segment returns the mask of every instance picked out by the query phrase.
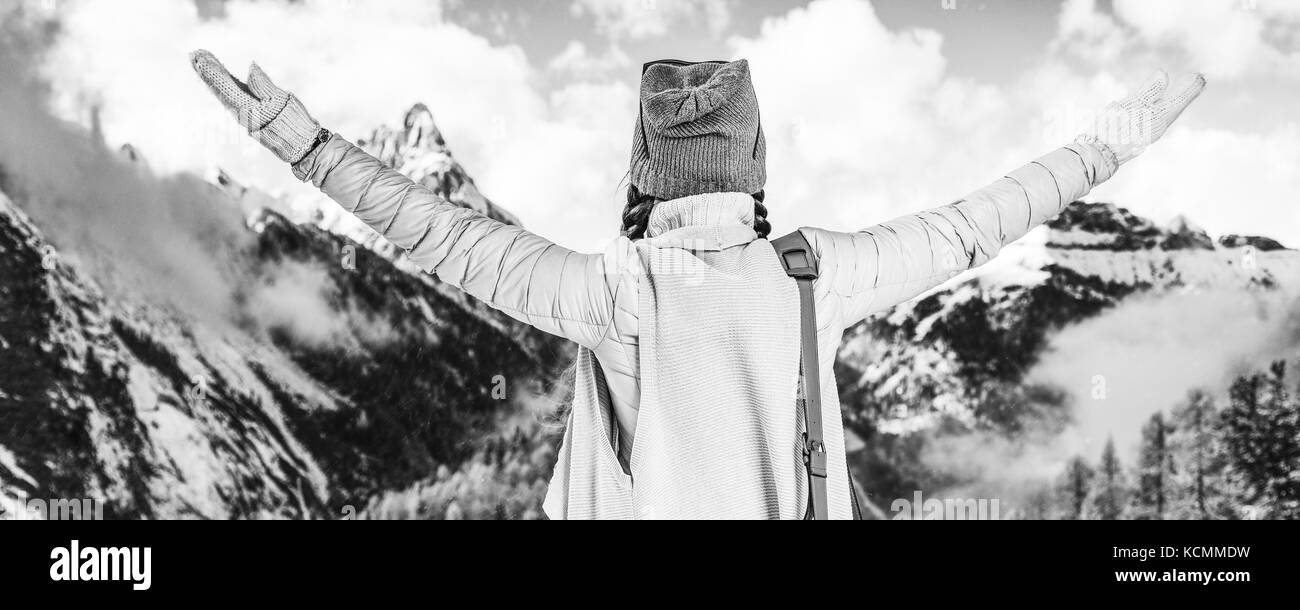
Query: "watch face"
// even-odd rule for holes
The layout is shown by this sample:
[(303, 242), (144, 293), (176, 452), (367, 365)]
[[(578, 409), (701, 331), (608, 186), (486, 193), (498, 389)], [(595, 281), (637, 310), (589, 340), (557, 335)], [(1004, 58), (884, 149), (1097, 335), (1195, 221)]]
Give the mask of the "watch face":
[(318, 132), (312, 146), (312, 149), (318, 148), (329, 140), (332, 134), (326, 128), (321, 128)]

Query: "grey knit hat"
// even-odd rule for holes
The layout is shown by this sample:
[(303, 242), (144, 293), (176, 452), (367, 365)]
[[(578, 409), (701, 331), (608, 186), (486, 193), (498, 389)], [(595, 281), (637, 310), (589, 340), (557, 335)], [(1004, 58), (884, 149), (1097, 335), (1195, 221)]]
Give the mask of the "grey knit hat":
[(761, 127), (757, 98), (751, 81), (748, 62), (744, 59), (732, 62), (654, 62), (646, 66), (640, 86), (640, 105), (632, 150), (630, 180), (641, 192), (663, 199), (672, 199), (709, 192), (759, 192), (765, 184), (765, 142)]

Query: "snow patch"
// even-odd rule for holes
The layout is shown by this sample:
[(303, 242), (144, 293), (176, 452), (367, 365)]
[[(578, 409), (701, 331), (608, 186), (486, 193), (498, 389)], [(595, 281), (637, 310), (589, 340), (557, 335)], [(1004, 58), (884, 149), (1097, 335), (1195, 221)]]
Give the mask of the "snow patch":
[(37, 481), (18, 466), (16, 455), (0, 444), (0, 467), (4, 468), (13, 476), (33, 487), (37, 487)]

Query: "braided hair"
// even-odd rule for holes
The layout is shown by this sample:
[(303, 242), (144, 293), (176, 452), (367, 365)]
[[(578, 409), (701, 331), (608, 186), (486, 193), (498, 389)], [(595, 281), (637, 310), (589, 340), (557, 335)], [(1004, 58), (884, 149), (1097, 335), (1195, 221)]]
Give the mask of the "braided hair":
[[(654, 207), (660, 200), (652, 195), (643, 193), (634, 185), (629, 185), (627, 191), (627, 203), (622, 214), (621, 234), (629, 239), (634, 241), (645, 237), (650, 217)], [(759, 238), (765, 238), (770, 234), (771, 226), (767, 219), (768, 211), (764, 204), (765, 194), (763, 190), (752, 194), (754, 201), (754, 230)]]

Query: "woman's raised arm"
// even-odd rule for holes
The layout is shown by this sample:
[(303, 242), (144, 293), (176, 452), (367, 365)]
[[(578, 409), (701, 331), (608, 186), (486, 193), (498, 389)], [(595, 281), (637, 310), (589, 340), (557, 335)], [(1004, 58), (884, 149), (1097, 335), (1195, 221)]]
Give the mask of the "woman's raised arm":
[(1082, 197), (1160, 137), (1206, 84), (1201, 74), (1188, 75), (1171, 87), (1166, 73), (1160, 70), (1138, 93), (1109, 105), (1098, 117), (1095, 128), (1068, 145), (1027, 164), (950, 205), (901, 217), (852, 234), (812, 228), (801, 229), (821, 260), (820, 289), (841, 300), (844, 325), (849, 325), (915, 296), (968, 269), (987, 263), (1005, 246), (1057, 215), (1070, 203)]
[(277, 87), (255, 63), (250, 69), (248, 84), (238, 81), (207, 51), (196, 51), (190, 58), (197, 73), (254, 137), (292, 167), (297, 178), (311, 183), (394, 244), (406, 250), (415, 264), (514, 318), (594, 349), (604, 338), (613, 316), (614, 293), (630, 253), (621, 251), (627, 240), (617, 240), (605, 254), (578, 254), (518, 227), (500, 222), (446, 201), (342, 138), (322, 130), (295, 96)]

